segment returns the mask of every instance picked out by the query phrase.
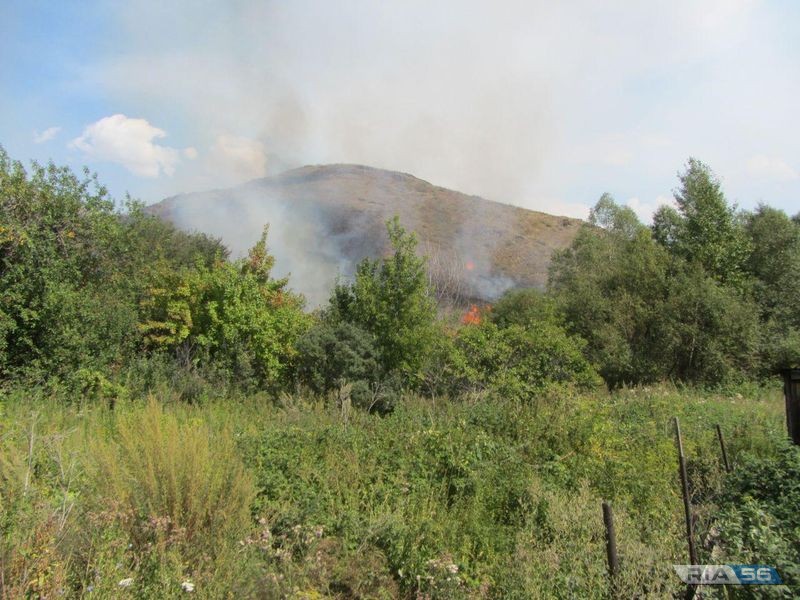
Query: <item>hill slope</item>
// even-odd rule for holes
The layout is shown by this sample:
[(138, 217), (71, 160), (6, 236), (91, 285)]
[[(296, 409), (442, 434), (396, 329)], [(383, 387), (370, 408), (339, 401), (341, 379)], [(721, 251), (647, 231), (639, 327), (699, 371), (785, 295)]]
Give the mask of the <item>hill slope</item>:
[(265, 222), (271, 224), (269, 242), (280, 272), (292, 272), (291, 286), (307, 294), (313, 305), (324, 300), (336, 273), (349, 274), (358, 260), (365, 256), (378, 256), (386, 251), (385, 220), (397, 214), (406, 228), (417, 231), (421, 250), (430, 257), (431, 273), (440, 295), (460, 303), (475, 299), (491, 300), (510, 287), (544, 287), (552, 250), (567, 247), (577, 233), (582, 221), (515, 207), (441, 188), (408, 174), (354, 165), (307, 166), (230, 189), (180, 195), (163, 200), (147, 209), (185, 229), (198, 230), (222, 237), (234, 253), (242, 252), (256, 240)]

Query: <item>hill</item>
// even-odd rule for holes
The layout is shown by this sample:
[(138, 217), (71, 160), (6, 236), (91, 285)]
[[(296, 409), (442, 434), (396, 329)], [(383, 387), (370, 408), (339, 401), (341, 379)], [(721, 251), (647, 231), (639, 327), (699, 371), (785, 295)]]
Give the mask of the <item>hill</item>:
[(386, 249), (385, 220), (397, 213), (405, 227), (418, 233), (421, 251), (429, 256), (432, 277), (439, 296), (459, 304), (473, 300), (490, 301), (511, 287), (545, 287), (551, 253), (570, 244), (583, 221), (511, 206), (439, 187), (408, 174), (355, 165), (325, 165), (303, 167), (232, 188), (174, 196), (149, 207), (149, 211), (183, 228), (220, 236), (235, 254), (243, 251), (255, 241), (265, 223), (270, 223), (270, 247), (277, 260), (277, 270), (292, 273), (291, 285), (308, 296), (312, 305), (324, 300), (337, 273), (348, 275), (361, 257), (381, 255)]

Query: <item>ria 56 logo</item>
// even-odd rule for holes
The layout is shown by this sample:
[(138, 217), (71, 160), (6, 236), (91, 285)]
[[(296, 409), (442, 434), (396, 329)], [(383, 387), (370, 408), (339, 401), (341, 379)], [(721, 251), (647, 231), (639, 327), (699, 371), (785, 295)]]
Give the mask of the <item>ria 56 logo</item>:
[(765, 565), (673, 565), (677, 574), (684, 583), (698, 585), (778, 585), (783, 583), (777, 571), (773, 567)]

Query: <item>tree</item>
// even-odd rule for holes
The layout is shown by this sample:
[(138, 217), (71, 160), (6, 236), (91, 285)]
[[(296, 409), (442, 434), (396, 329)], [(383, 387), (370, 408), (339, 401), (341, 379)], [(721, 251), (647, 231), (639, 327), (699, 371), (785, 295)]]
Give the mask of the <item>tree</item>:
[(763, 323), (762, 340), (762, 359), (765, 372), (772, 373), (780, 369), (800, 365), (800, 226), (782, 211), (761, 205), (754, 212), (746, 217), (745, 227), (753, 249), (747, 264), (748, 273), (754, 278), (754, 296), (759, 305), (761, 319)]
[(611, 387), (627, 383), (647, 383), (669, 378), (690, 382), (718, 384), (729, 377), (738, 379), (756, 374), (759, 367), (758, 350), (758, 309), (748, 296), (710, 276), (700, 262), (687, 260), (655, 241), (647, 228), (625, 219), (614, 218), (621, 213), (609, 197), (604, 197), (593, 212), (607, 228), (584, 227), (567, 250), (555, 255), (551, 266), (550, 289), (566, 318), (568, 330), (587, 340), (586, 355)]
[(590, 210), (589, 223), (594, 226), (599, 227), (617, 236), (632, 240), (639, 235), (645, 227), (638, 219), (634, 211), (630, 207), (618, 205), (610, 194), (604, 193), (594, 207)]
[(707, 165), (696, 159), (690, 158), (685, 172), (678, 175), (682, 186), (673, 193), (678, 206), (678, 217), (669, 209), (662, 209), (656, 216), (654, 227), (656, 238), (674, 253), (688, 261), (700, 264), (708, 274), (718, 281), (743, 291), (746, 284), (745, 266), (750, 250), (749, 242), (735, 208), (727, 204), (720, 184)]
[(306, 385), (313, 391), (320, 394), (331, 392), (346, 383), (354, 384), (356, 391), (366, 391), (375, 383), (380, 372), (378, 351), (373, 336), (357, 326), (346, 322), (333, 323), (328, 321), (321, 321), (304, 334), (297, 342), (298, 359), (297, 364), (297, 375), (300, 382)]
[(594, 223), (604, 223), (605, 228), (587, 225), (579, 232), (570, 248), (553, 255), (548, 288), (565, 316), (568, 330), (587, 341), (586, 354), (610, 386), (655, 381), (666, 373), (660, 341), (654, 337), (667, 289), (667, 278), (670, 262), (668, 253), (654, 241), (648, 228), (640, 224), (632, 212), (616, 205), (610, 196), (604, 195), (592, 212)]
[(739, 382), (754, 377), (759, 371), (759, 334), (758, 308), (753, 301), (710, 277), (697, 265), (687, 265), (670, 279), (668, 293), (656, 331), (668, 370), (667, 377), (676, 380), (712, 384)]
[(412, 385), (418, 380), (434, 337), (435, 305), (428, 283), (425, 259), (416, 255), (417, 237), (401, 228), (398, 217), (394, 217), (385, 224), (393, 254), (386, 258), (377, 260), (365, 259), (358, 265), (354, 280), (348, 283), (338, 282), (333, 292), (327, 317), (332, 320), (352, 323), (372, 335), (376, 341), (383, 376), (397, 370), (409, 377)]
[(166, 272), (160, 284), (151, 288), (142, 303), (143, 318), (140, 327), (149, 349), (173, 352), (190, 364), (213, 369), (241, 385), (273, 388), (287, 381), (296, 355), (295, 343), (310, 324), (310, 319), (303, 311), (303, 298), (287, 289), (288, 279), (273, 279), (270, 274), (275, 259), (266, 251), (267, 228), (246, 258), (233, 262), (219, 261), (209, 268), (199, 260), (194, 269), (182, 273)]
[(217, 239), (177, 231), (173, 226), (143, 212), (141, 205), (129, 200), (126, 211), (118, 210), (104, 187), (86, 169), (81, 177), (64, 167), (33, 163), (29, 170), (10, 158), (0, 147), (0, 378), (25, 376), (40, 381), (75, 380), (79, 372), (87, 373), (90, 380), (120, 372), (141, 347), (142, 335), (138, 325), (140, 301), (163, 273), (178, 273), (192, 268), (198, 256), (205, 265), (224, 258), (227, 252)]

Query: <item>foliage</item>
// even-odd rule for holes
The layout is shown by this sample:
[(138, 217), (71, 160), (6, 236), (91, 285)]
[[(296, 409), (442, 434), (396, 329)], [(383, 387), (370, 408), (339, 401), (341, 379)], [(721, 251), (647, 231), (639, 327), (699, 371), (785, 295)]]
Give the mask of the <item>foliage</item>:
[(103, 186), (86, 172), (82, 179), (64, 167), (32, 165), (29, 173), (0, 148), (0, 341), (0, 379), (22, 376), (40, 380), (65, 377), (82, 367), (113, 373), (140, 348), (140, 335), (137, 328), (139, 299), (152, 280), (155, 264), (166, 270), (179, 269), (199, 256), (207, 263), (211, 257), (224, 255), (219, 242), (201, 235), (184, 234), (153, 217), (145, 215), (138, 204), (130, 204), (126, 215), (118, 212)]
[(513, 325), (527, 326), (539, 323), (548, 323), (559, 326), (565, 325), (565, 320), (555, 299), (536, 289), (522, 289), (508, 291), (493, 305), (488, 315), (491, 321), (501, 327)]
[[(703, 261), (688, 256), (677, 241), (665, 244), (655, 241), (678, 239), (692, 248), (699, 247), (701, 235), (688, 242), (685, 233), (663, 233), (664, 212), (656, 219), (654, 233), (638, 223), (630, 210), (615, 205), (606, 194), (591, 213), (595, 227), (586, 226), (578, 235), (570, 248), (555, 255), (551, 266), (550, 289), (564, 313), (568, 329), (587, 340), (587, 356), (598, 368), (605, 381), (612, 387), (627, 383), (647, 383), (668, 379), (716, 385), (725, 381), (752, 378), (760, 371), (761, 324), (758, 318), (758, 305), (731, 281), (742, 283), (744, 274), (716, 277), (703, 266)], [(698, 185), (705, 192), (717, 190), (718, 185), (705, 180), (711, 175), (692, 163), (702, 173), (685, 176), (686, 198), (693, 198)], [(692, 220), (710, 203), (719, 207), (704, 196), (688, 217), (682, 217), (686, 231), (696, 231)], [(689, 212), (690, 199), (683, 202)], [(714, 196), (713, 201), (722, 201), (721, 196)], [(701, 186), (696, 179), (707, 182)]]
[(353, 283), (337, 283), (331, 298), (329, 318), (336, 322), (347, 322), (359, 327), (373, 336), (380, 356), (381, 375), (387, 375), (397, 370), (406, 377), (410, 386), (417, 384), (434, 336), (435, 304), (429, 289), (424, 260), (416, 255), (417, 240), (413, 233), (407, 233), (396, 217), (386, 223), (389, 240), (393, 249), (392, 256), (379, 260), (365, 259), (358, 265)]
[(337, 322), (321, 321), (305, 333), (297, 342), (298, 361), (297, 368), (298, 379), (316, 393), (325, 394), (337, 389), (347, 382), (368, 389), (377, 382), (380, 369), (379, 356), (374, 337), (359, 327), (347, 322)]
[[(792, 590), (800, 581), (800, 521), (796, 508), (800, 503), (800, 449), (786, 445), (777, 458), (749, 457), (740, 464), (730, 479), (720, 501), (719, 519), (714, 523), (714, 534), (725, 559), (729, 562), (745, 564), (761, 564), (767, 556), (768, 563), (776, 567), (787, 587), (765, 589), (765, 597), (787, 598), (793, 597)], [(744, 597), (740, 594), (733, 597)]]
[(696, 159), (690, 157), (685, 172), (679, 175), (681, 188), (675, 191), (675, 198), (678, 208), (677, 216), (668, 209), (654, 218), (658, 239), (666, 243), (672, 252), (690, 262), (696, 262), (702, 266), (705, 272), (720, 282), (741, 290), (746, 283), (745, 266), (751, 248), (735, 208), (728, 205), (722, 192), (720, 184), (707, 165)]
[(759, 305), (761, 318), (764, 323), (762, 337), (763, 370), (769, 374), (784, 368), (800, 365), (800, 226), (783, 212), (760, 204), (754, 213), (746, 215), (745, 228), (750, 238), (753, 249), (748, 262), (748, 271), (754, 279), (754, 295)]
[[(611, 205), (610, 197), (604, 196), (593, 212), (598, 223), (610, 223), (608, 230), (587, 225), (579, 233), (570, 248), (553, 256), (549, 287), (565, 316), (568, 329), (587, 341), (586, 355), (610, 386), (617, 386), (627, 382), (651, 382), (664, 377), (668, 369), (664, 362), (663, 342), (657, 335), (663, 319), (663, 303), (668, 294), (669, 255), (654, 240), (647, 229), (632, 223), (633, 215)], [(609, 215), (615, 212), (624, 213), (615, 217)]]
[(140, 327), (147, 345), (153, 350), (167, 350), (178, 354), (186, 363), (212, 367), (245, 386), (250, 383), (272, 388), (286, 380), (295, 355), (295, 342), (308, 325), (309, 318), (302, 312), (303, 300), (286, 289), (287, 280), (274, 280), (270, 275), (274, 260), (266, 251), (266, 231), (247, 258), (232, 263), (219, 261), (209, 267), (199, 263), (191, 270), (180, 273), (166, 273), (162, 285), (151, 288), (142, 303), (144, 318)]
[(600, 383), (598, 375), (582, 355), (583, 341), (573, 336), (569, 336), (561, 327), (547, 323), (534, 323), (526, 327), (515, 325), (499, 327), (490, 322), (477, 326), (463, 327), (455, 341), (456, 350), (461, 354), (460, 364), (464, 365), (463, 371), (455, 379), (459, 384), (455, 392), (495, 389), (502, 397), (530, 401), (543, 394), (573, 385), (579, 389), (590, 389)]
[(663, 324), (660, 332), (659, 340), (669, 367), (668, 376), (681, 381), (697, 381), (712, 384), (721, 384), (725, 382), (740, 382), (753, 377), (759, 370), (759, 327), (757, 306), (746, 298), (741, 297), (733, 288), (723, 286), (697, 269), (688, 269), (671, 278), (667, 300), (663, 306)]

